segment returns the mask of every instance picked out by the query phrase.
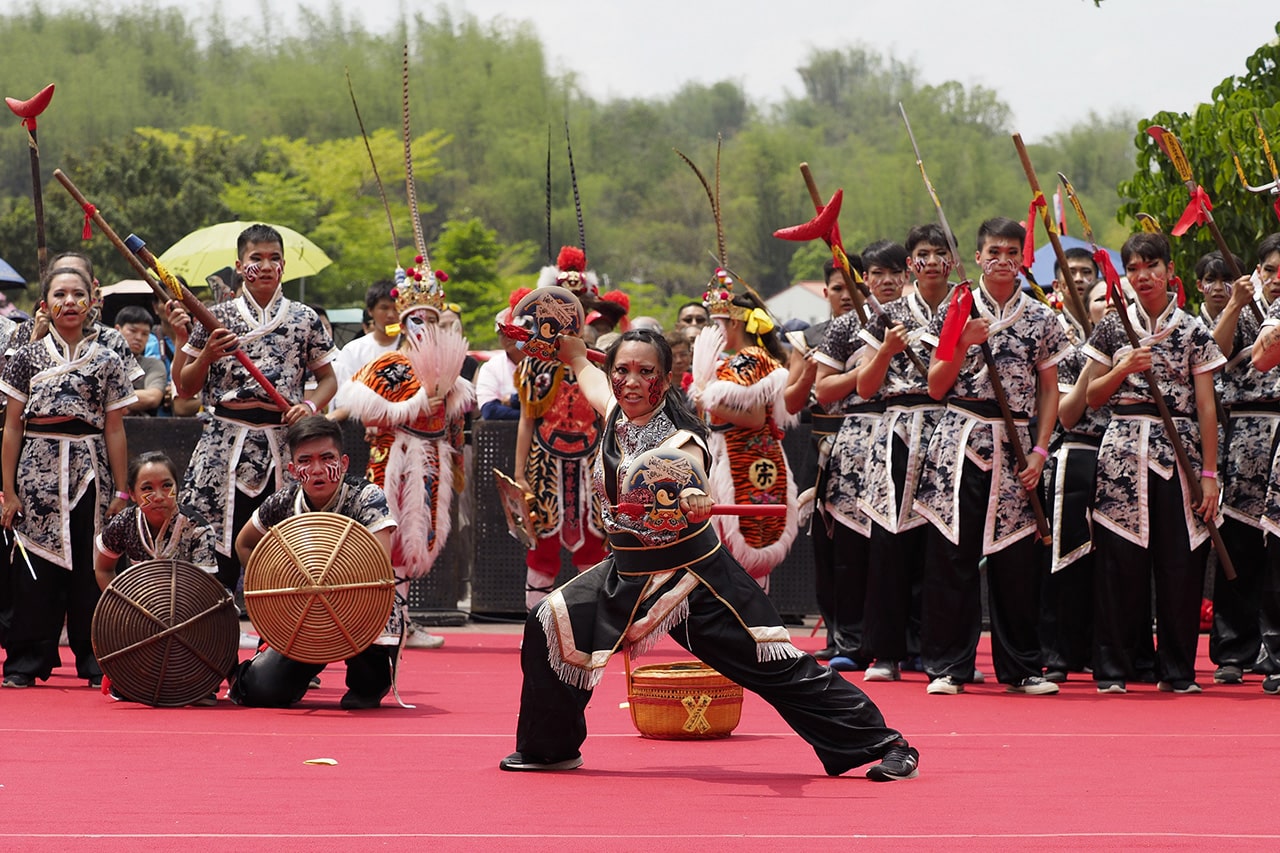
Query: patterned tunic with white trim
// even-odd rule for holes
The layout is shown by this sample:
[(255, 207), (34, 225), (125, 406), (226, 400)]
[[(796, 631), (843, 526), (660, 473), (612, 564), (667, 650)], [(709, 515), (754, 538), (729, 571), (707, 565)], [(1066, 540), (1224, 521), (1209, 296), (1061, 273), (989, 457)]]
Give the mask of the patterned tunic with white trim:
[[(1159, 416), (1145, 408), (1126, 411), (1126, 405), (1151, 405), (1152, 397), (1144, 375), (1140, 372), (1127, 375), (1111, 399), (1112, 415), (1099, 449), (1094, 522), (1141, 547), (1149, 547), (1152, 520), (1148, 511), (1148, 470), (1164, 479), (1179, 478), (1185, 496), (1189, 494), (1185, 478), (1176, 461), (1175, 452)], [(1138, 303), (1129, 307), (1129, 316), (1143, 346), (1152, 347), (1152, 373), (1158, 383), (1193, 467), (1199, 470), (1201, 463), (1200, 431), (1196, 411), (1194, 376), (1215, 371), (1227, 362), (1202, 321), (1181, 311), (1172, 299), (1167, 307), (1153, 322)], [(1095, 328), (1084, 351), (1108, 371), (1119, 357), (1132, 350), (1118, 315), (1107, 314)], [(1186, 502), (1183, 516), (1193, 550), (1208, 538), (1208, 527)]]
[[(266, 407), (274, 407), (266, 393), (237, 359), (228, 355), (211, 364), (201, 393), (205, 411), (215, 414), (205, 425), (184, 478), (181, 502), (189, 504), (210, 521), (218, 535), (217, 551), (228, 556), (233, 554), (232, 516), (237, 489), (252, 497), (284, 484), (286, 471), (285, 427), (278, 423), (259, 425), (221, 418), (216, 412), (219, 403), (256, 403)], [(285, 298), (278, 293), (264, 310), (246, 294), (210, 308), (215, 317), (240, 338), (240, 347), (287, 401), (302, 401), (306, 374), (335, 359), (338, 352), (313, 309)], [(195, 359), (208, 341), (208, 331), (196, 323), (184, 352)]]
[[(1016, 460), (997, 406), (988, 368), (979, 345), (972, 345), (963, 356), (965, 360), (938, 425), (931, 438), (916, 500), (916, 509), (954, 544), (959, 544), (959, 482), (966, 459), (993, 475), (983, 532), (983, 554), (992, 554), (1036, 531), (1035, 517), (1026, 491), (1016, 476)], [(1028, 420), (1036, 414), (1039, 370), (1054, 367), (1068, 352), (1071, 345), (1051, 308), (1019, 291), (1001, 307), (980, 282), (973, 295), (980, 316), (990, 321), (988, 342), (1025, 451), (1029, 453), (1036, 442)], [(951, 303), (943, 304), (923, 339), (935, 347)]]
[[(816, 497), (823, 501), (826, 511), (847, 527), (864, 536), (870, 534), (870, 520), (858, 502), (862, 494), (868, 450), (873, 435), (882, 418), (883, 406), (879, 399), (865, 400), (853, 392), (830, 410), (846, 412), (846, 416), (835, 439), (831, 452), (827, 493)], [(833, 320), (815, 357), (819, 363), (839, 372), (846, 372), (851, 369), (864, 344), (860, 337), (863, 328), (856, 311), (850, 311)]]
[[(1276, 442), (1280, 440), (1280, 433), (1272, 426), (1272, 440), (1255, 461), (1265, 461), (1268, 469), (1261, 517), (1259, 523), (1263, 530), (1272, 535), (1280, 536), (1280, 456), (1275, 452)], [(1275, 300), (1267, 311), (1259, 335), (1271, 328), (1280, 325), (1280, 300)], [(1280, 382), (1280, 369), (1273, 368), (1264, 375), (1273, 381)], [(1229, 484), (1224, 484), (1224, 488), (1230, 488)], [(1279, 394), (1268, 399), (1276, 399)]]
[[(886, 372), (879, 396), (885, 402), (885, 414), (877, 420), (870, 442), (859, 506), (875, 523), (891, 533), (903, 532), (928, 523), (914, 508), (914, 499), (932, 434), (945, 410), (945, 405), (929, 397), (927, 378), (919, 373), (904, 351), (893, 356)], [(872, 353), (879, 352), (885, 334), (892, 324), (901, 324), (908, 332), (909, 345), (927, 366), (932, 354), (932, 347), (924, 338), (936, 313), (918, 293), (913, 292), (883, 305), (885, 315), (872, 318), (860, 337)], [(895, 467), (903, 465), (906, 471), (902, 495), (898, 494), (893, 475)], [(897, 458), (905, 452), (905, 460)]]
[(118, 354), (98, 343), (96, 333), (90, 333), (71, 351), (53, 330), (42, 339), (14, 350), (5, 366), (0, 389), (23, 406), (23, 420), (59, 416), (74, 418), (66, 424), (48, 424), (42, 432), (29, 431), (25, 435), (16, 473), (16, 487), (25, 512), (17, 527), (32, 552), (68, 570), (71, 566), (71, 511), (92, 484), (96, 487), (95, 529), (100, 529), (114, 491), (104, 435), (107, 412), (126, 408), (137, 399)]
[[(1280, 371), (1259, 372), (1252, 365), (1252, 347), (1260, 332), (1260, 325), (1250, 310), (1242, 310), (1239, 315), (1231, 351), (1225, 366), (1213, 377), (1230, 424), (1222, 424), (1228, 441), (1219, 451), (1223, 514), (1255, 528), (1262, 528), (1268, 484), (1271, 476), (1273, 450), (1280, 425)], [(1221, 316), (1205, 322), (1212, 330)]]

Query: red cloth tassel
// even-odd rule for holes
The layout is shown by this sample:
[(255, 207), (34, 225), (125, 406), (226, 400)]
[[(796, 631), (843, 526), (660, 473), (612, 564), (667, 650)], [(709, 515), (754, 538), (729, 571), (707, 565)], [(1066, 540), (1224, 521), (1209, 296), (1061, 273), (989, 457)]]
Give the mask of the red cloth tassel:
[(1175, 275), (1169, 281), (1175, 286), (1177, 305), (1180, 309), (1185, 307), (1186, 301), (1186, 296), (1184, 287), (1181, 278)]
[(1036, 211), (1047, 207), (1047, 202), (1042, 192), (1037, 191), (1028, 207), (1028, 215), (1025, 232), (1025, 238), (1022, 256), (1024, 266), (1030, 269), (1034, 263), (1034, 239)]
[(91, 226), (92, 218), (96, 213), (96, 207), (90, 203), (83, 206), (84, 214), (84, 220), (82, 234), (82, 239), (86, 241), (90, 240), (92, 236)]
[(1209, 220), (1208, 212), (1213, 210), (1212, 200), (1202, 186), (1197, 185), (1191, 196), (1191, 200), (1181, 216), (1170, 232), (1174, 236), (1181, 236), (1187, 232), (1192, 225), (1205, 225)]
[(1273, 207), (1274, 210), (1278, 219), (1280, 219), (1280, 198), (1275, 203)]
[(1106, 300), (1111, 301), (1113, 297), (1113, 291), (1121, 287), (1121, 281), (1120, 276), (1113, 263), (1109, 252), (1100, 248), (1095, 250), (1092, 257), (1102, 272), (1107, 285)]
[(953, 359), (965, 325), (970, 317), (973, 304), (973, 294), (967, 284), (963, 283), (954, 288), (950, 301), (946, 318), (939, 336), (939, 343), (936, 351), (940, 360), (949, 361)]

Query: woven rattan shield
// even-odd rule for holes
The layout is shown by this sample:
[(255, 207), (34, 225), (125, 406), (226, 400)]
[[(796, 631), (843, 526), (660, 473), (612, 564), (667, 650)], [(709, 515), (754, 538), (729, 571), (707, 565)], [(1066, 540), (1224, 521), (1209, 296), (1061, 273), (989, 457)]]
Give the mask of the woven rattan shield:
[(293, 660), (310, 663), (329, 663), (349, 658), (369, 647), (385, 627), (394, 602), (394, 576), (388, 555), (376, 538), (360, 522), (335, 513), (310, 512), (292, 517), (271, 528), (252, 553), (245, 574), (245, 605), (253, 625), (271, 647)]
[(95, 655), (117, 693), (129, 699), (153, 706), (180, 707), (213, 694), (238, 658), (239, 619), (234, 600), (217, 578), (186, 562), (174, 560), (154, 560), (136, 564), (114, 578), (102, 594), (92, 619), (91, 638)]

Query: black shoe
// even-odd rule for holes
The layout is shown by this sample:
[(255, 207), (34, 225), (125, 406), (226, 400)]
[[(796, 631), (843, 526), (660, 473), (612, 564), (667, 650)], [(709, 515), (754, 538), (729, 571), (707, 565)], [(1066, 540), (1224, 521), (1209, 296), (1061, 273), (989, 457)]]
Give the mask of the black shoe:
[(1171, 692), (1177, 694), (1197, 694), (1202, 692), (1201, 688), (1195, 681), (1189, 680), (1176, 680), (1172, 681), (1162, 681), (1158, 682), (1158, 690), (1161, 692)]
[(1050, 669), (1045, 671), (1043, 678), (1048, 682), (1058, 684), (1067, 682), (1068, 677), (1067, 672), (1059, 669)]
[(918, 762), (919, 754), (917, 750), (909, 746), (905, 740), (900, 739), (891, 745), (879, 763), (871, 767), (866, 773), (867, 778), (877, 782), (887, 782), (911, 779), (918, 777)]
[(308, 684), (308, 690), (313, 689), (318, 689), (321, 685), (321, 680), (318, 675), (311, 678)]
[(824, 661), (829, 660), (838, 654), (838, 650), (833, 647), (829, 646), (812, 654), (814, 658), (820, 661)]
[(101, 689), (103, 681), (103, 676), (100, 674), (95, 676), (90, 676), (87, 680), (88, 686), (91, 688)]
[(1214, 674), (1213, 679), (1214, 683), (1221, 684), (1242, 684), (1244, 672), (1242, 667), (1231, 665), (1222, 665), (1217, 668)]
[(379, 708), (382, 698), (386, 696), (388, 691), (386, 690), (376, 696), (363, 696), (349, 690), (344, 695), (340, 701), (340, 707), (344, 710), (361, 710)]
[(25, 674), (16, 673), (4, 677), (2, 686), (6, 688), (15, 688), (20, 689), (29, 687), (34, 684), (35, 679)]
[(1262, 684), (1262, 688), (1265, 693), (1273, 695), (1280, 694), (1280, 674), (1270, 674), (1265, 677)]
[(519, 752), (514, 752), (500, 761), (499, 766), (502, 771), (553, 771), (572, 770), (582, 765), (581, 755), (576, 755), (570, 758), (558, 761), (546, 761), (524, 756)]

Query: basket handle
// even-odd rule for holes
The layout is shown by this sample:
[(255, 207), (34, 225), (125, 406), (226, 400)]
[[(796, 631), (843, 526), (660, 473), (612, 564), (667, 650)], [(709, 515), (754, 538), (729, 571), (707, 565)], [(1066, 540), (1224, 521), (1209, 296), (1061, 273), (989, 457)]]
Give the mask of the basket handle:
[(633, 684), (630, 647), (624, 647), (623, 654), (627, 693), (629, 698), (633, 692)]

